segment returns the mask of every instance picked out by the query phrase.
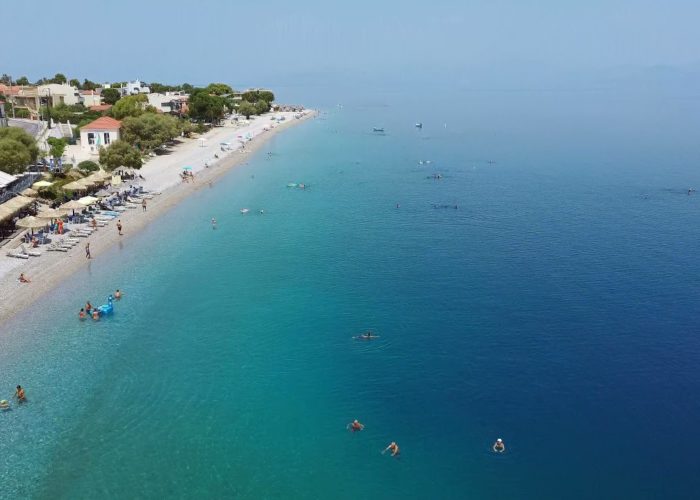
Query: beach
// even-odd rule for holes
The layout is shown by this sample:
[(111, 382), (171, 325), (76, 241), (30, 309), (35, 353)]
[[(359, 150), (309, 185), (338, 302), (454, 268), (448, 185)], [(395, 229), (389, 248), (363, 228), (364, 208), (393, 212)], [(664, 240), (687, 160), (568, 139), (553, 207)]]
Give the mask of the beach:
[[(25, 260), (4, 255), (15, 245), (7, 244), (0, 258), (0, 325), (47, 293), (82, 266), (99, 265), (101, 255), (108, 249), (154, 223), (158, 217), (194, 192), (207, 186), (234, 167), (246, 162), (249, 156), (258, 150), (270, 139), (280, 132), (315, 116), (316, 112), (308, 110), (298, 119), (295, 112), (270, 113), (258, 117), (246, 124), (237, 126), (227, 123), (223, 126), (214, 128), (198, 138), (184, 139), (167, 154), (151, 158), (138, 172), (145, 180), (138, 183), (145, 190), (160, 193), (147, 201), (147, 211), (139, 207), (125, 211), (120, 218), (123, 226), (123, 235), (119, 235), (114, 221), (96, 231), (67, 252), (47, 252), (47, 244), (38, 248), (42, 255)], [(185, 166), (191, 167), (194, 181), (183, 182), (179, 175)], [(32, 283), (19, 283), (18, 275), (23, 272)], [(89, 242), (92, 259), (88, 260), (85, 255), (85, 245)], [(270, 117), (285, 117), (283, 121), (273, 122)], [(222, 151), (222, 143), (226, 143), (231, 150)], [(124, 187), (130, 185), (131, 181), (125, 181)]]

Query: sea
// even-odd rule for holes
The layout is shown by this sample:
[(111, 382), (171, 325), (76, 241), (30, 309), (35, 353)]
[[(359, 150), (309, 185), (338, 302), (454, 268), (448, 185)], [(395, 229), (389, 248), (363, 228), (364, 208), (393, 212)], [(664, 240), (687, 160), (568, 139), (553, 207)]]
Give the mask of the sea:
[[(17, 384), (25, 386), (28, 402), (0, 414), (0, 498), (67, 499), (614, 499), (699, 498), (700, 400), (700, 206), (699, 97), (609, 88), (480, 90), (476, 89), (407, 90), (399, 86), (371, 91), (367, 87), (313, 99), (313, 89), (290, 89), (289, 94), (320, 109), (320, 116), (275, 136), (245, 163), (202, 188), (138, 234), (127, 235), (119, 245), (82, 266), (72, 277), (0, 328), (0, 397), (10, 399)], [(116, 288), (124, 291), (113, 315), (97, 322), (76, 319), (86, 301), (101, 305)], [(398, 458), (382, 451), (393, 441), (401, 448)], [(353, 434), (346, 426), (357, 418), (365, 429)], [(504, 454), (491, 450), (497, 437), (505, 442)], [(378, 337), (369, 341), (354, 338), (369, 329)]]

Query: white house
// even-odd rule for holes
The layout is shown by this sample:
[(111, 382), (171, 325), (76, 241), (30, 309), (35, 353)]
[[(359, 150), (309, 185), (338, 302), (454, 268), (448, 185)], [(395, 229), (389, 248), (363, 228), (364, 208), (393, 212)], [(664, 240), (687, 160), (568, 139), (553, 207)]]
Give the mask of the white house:
[(189, 96), (186, 92), (172, 91), (174, 92), (156, 93), (149, 93), (147, 96), (149, 105), (154, 107), (159, 111), (163, 113), (180, 114), (186, 111), (187, 103)]
[(86, 108), (90, 108), (92, 106), (98, 106), (102, 103), (101, 99), (101, 95), (96, 91), (92, 90), (80, 90), (79, 93), (79, 100)]
[(122, 87), (119, 91), (124, 95), (146, 94), (150, 93), (150, 88), (143, 83), (139, 80), (135, 80), (133, 81), (127, 82), (126, 86)]
[(92, 154), (98, 154), (100, 147), (105, 147), (120, 139), (120, 134), (121, 122), (110, 117), (101, 117), (81, 128), (81, 149)]
[(67, 84), (47, 84), (38, 86), (38, 96), (41, 98), (50, 98), (52, 107), (59, 104), (72, 105), (78, 104), (80, 102), (78, 89)]

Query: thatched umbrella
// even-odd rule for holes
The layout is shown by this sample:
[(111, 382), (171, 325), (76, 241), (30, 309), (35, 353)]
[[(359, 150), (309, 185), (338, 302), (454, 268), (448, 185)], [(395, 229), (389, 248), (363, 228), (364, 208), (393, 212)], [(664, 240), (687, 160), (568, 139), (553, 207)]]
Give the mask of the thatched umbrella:
[(26, 188), (28, 189), (23, 190), (20, 194), (24, 196), (31, 197), (37, 197), (39, 193), (35, 190), (31, 188)]
[(32, 234), (34, 229), (42, 228), (47, 225), (46, 221), (32, 216), (28, 216), (18, 220), (15, 224), (17, 227), (26, 228), (32, 229)]
[(38, 213), (36, 217), (43, 219), (57, 219), (62, 217), (66, 214), (66, 210), (52, 209), (49, 208)]
[(73, 215), (75, 215), (75, 210), (81, 210), (85, 209), (85, 205), (76, 200), (72, 200), (62, 204), (59, 208), (59, 209), (64, 210), (71, 210), (73, 211)]
[(44, 187), (49, 187), (53, 185), (54, 183), (43, 180), (41, 181), (35, 182), (32, 186), (32, 188), (36, 189)]

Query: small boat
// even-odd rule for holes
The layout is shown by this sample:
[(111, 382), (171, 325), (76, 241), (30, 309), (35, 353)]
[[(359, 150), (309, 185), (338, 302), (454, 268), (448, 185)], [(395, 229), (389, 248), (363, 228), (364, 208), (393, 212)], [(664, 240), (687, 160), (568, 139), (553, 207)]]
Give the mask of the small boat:
[(241, 209), (240, 208), (240, 213), (243, 214), (247, 214), (249, 211), (249, 209), (245, 208)]
[(419, 122), (415, 124), (415, 127), (418, 128), (422, 128), (423, 126), (423, 124)]
[(287, 187), (292, 188), (297, 187), (298, 184), (296, 183), (289, 183), (288, 182)]
[(384, 132), (384, 128), (382, 127), (373, 127), (373, 131), (375, 132), (379, 132), (383, 133)]

